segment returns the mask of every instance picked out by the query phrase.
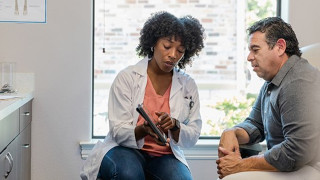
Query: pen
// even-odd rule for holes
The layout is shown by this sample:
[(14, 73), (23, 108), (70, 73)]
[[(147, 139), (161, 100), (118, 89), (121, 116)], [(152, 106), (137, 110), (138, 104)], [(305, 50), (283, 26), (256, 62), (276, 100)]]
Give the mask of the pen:
[(192, 96), (191, 96), (188, 98), (187, 96), (183, 98), (188, 99), (190, 99), (189, 107), (190, 109), (191, 110), (194, 105), (194, 101), (192, 100)]

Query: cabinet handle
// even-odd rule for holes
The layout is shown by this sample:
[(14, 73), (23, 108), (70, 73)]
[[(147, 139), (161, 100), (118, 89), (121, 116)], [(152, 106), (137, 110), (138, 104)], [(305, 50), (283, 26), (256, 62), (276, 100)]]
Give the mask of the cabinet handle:
[(29, 148), (30, 146), (30, 144), (23, 144), (22, 147), (25, 148)]
[(30, 114), (30, 112), (25, 112), (21, 115), (29, 116)]
[(11, 172), (13, 168), (13, 159), (11, 154), (10, 153), (9, 151), (6, 155), (6, 157), (5, 157), (8, 162), (9, 162), (9, 166), (10, 166), (9, 170), (6, 170), (5, 175), (4, 175), (6, 179), (8, 177)]

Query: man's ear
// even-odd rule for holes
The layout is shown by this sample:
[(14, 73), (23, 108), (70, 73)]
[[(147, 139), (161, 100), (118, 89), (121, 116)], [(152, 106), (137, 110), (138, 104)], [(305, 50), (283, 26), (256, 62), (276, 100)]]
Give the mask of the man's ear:
[(282, 38), (281, 38), (277, 40), (276, 45), (277, 47), (278, 45), (278, 52), (280, 56), (284, 54), (286, 50), (286, 41)]

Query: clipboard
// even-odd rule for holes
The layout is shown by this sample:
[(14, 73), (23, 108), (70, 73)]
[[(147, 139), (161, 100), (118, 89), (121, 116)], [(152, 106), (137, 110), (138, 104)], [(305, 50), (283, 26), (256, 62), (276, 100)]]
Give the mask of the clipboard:
[(136, 109), (139, 114), (147, 121), (149, 125), (152, 129), (157, 135), (159, 140), (163, 143), (167, 143), (165, 134), (160, 131), (160, 130), (154, 123), (150, 118), (146, 112), (143, 108), (141, 104), (138, 104), (138, 107)]

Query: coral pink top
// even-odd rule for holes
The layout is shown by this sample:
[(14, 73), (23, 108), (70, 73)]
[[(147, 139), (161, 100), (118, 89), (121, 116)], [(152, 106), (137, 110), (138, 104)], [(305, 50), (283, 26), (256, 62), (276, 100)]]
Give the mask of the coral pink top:
[[(157, 112), (165, 112), (169, 114), (170, 114), (169, 100), (170, 96), (171, 84), (170, 85), (163, 96), (157, 94), (155, 90), (149, 77), (148, 75), (147, 82), (143, 104), (143, 106), (146, 110), (149, 115), (153, 119), (155, 123), (158, 121), (158, 116), (154, 113)], [(172, 154), (172, 152), (171, 147), (158, 145), (150, 135), (146, 135), (148, 136), (145, 136), (145, 142), (143, 147), (142, 150), (146, 151), (149, 155), (156, 156), (160, 156), (166, 154)], [(139, 125), (143, 124), (145, 120), (139, 115), (137, 125)]]

